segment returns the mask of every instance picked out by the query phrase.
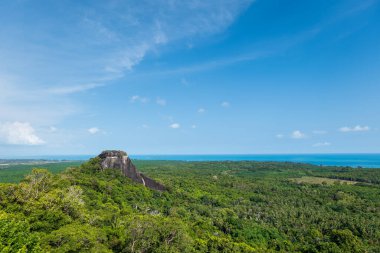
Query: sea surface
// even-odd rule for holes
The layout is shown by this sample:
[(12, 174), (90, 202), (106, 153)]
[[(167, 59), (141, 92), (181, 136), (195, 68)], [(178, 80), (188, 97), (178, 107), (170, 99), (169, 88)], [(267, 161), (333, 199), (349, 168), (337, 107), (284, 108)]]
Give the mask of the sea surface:
[[(146, 160), (168, 160), (191, 161), (281, 161), (301, 163), (308, 163), (317, 165), (332, 166), (348, 166), (355, 167), (376, 168), (380, 168), (380, 154), (262, 154), (264, 155), (256, 154), (226, 155), (131, 155), (131, 159)], [(17, 158), (30, 159), (62, 160), (87, 160), (96, 155), (57, 155), (55, 156), (44, 156), (22, 157)]]

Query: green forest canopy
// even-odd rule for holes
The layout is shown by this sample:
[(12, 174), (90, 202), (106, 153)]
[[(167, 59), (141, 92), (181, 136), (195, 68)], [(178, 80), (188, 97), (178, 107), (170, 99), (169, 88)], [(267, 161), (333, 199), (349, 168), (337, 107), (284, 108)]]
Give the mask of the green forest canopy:
[(73, 165), (63, 171), (59, 166), (51, 171), (44, 169), (34, 169), (17, 184), (22, 175), (28, 171), (28, 167), (22, 167), (23, 174), (14, 167), (0, 170), (0, 175), (7, 175), (0, 185), (0, 252), (380, 252), (380, 169), (355, 169), (344, 167), (323, 167), (304, 164), (264, 162), (187, 162), (165, 161), (134, 161), (139, 170), (164, 184), (168, 190), (163, 192), (153, 191), (124, 177), (116, 170), (100, 171), (98, 158), (78, 166)]

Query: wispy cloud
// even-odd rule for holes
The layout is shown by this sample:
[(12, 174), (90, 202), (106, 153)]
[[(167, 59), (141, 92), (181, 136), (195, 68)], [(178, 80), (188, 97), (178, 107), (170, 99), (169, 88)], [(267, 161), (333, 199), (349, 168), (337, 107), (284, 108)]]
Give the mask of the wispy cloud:
[(18, 145), (40, 145), (45, 143), (35, 132), (35, 130), (31, 125), (29, 122), (19, 122), (15, 121), (17, 122), (9, 122), (1, 124), (0, 122), (0, 141), (7, 144)]
[(277, 133), (276, 138), (281, 139), (285, 137), (283, 134), (278, 134)]
[[(252, 61), (267, 57), (273, 55), (275, 51), (269, 50), (262, 50), (255, 53), (248, 53), (240, 55), (235, 55), (227, 57), (199, 63), (193, 65), (185, 66), (173, 69), (167, 70), (162, 70), (153, 74), (167, 75), (170, 74), (183, 74), (187, 73), (200, 72), (218, 68), (235, 64), (242, 62)], [(187, 84), (187, 82), (182, 82), (182, 84)], [(185, 78), (181, 80), (186, 80)]]
[(92, 31), (97, 40), (97, 41), (106, 42), (113, 42), (113, 43), (117, 42), (121, 39), (117, 33), (109, 29), (101, 22), (99, 20), (91, 19), (84, 17), (81, 24), (82, 25), (90, 31)]
[(48, 129), (48, 132), (53, 133), (58, 131), (58, 129), (56, 127), (52, 126), (51, 125)]
[(340, 15), (339, 18), (343, 18), (359, 13), (368, 9), (372, 6), (379, 3), (379, 1), (377, 0), (363, 0), (356, 3), (356, 1), (354, 6), (350, 6), (347, 10), (343, 11)]
[(186, 78), (182, 78), (181, 80), (181, 84), (187, 86), (189, 85), (189, 83), (187, 79)]
[(115, 56), (114, 57), (108, 65), (104, 67), (104, 70), (111, 73), (122, 73), (126, 71), (130, 71), (134, 68), (133, 67), (140, 63), (143, 59), (148, 51), (153, 47), (147, 43), (142, 43), (140, 44), (135, 46), (131, 48), (126, 49)]
[(149, 98), (145, 97), (142, 97), (138, 95), (135, 95), (131, 97), (130, 100), (131, 103), (139, 102), (141, 103), (145, 103), (149, 102)]
[(21, 85), (16, 82), (19, 80), (7, 80), (3, 79), (0, 73), (0, 121), (7, 122), (28, 122), (35, 126), (48, 125), (52, 125), (66, 117), (71, 115), (81, 113), (82, 109), (80, 105), (74, 101), (70, 100), (65, 97), (60, 96), (56, 96), (49, 91), (33, 86)]
[(203, 108), (199, 108), (198, 111), (198, 113), (203, 113), (207, 111)]
[[(110, 84), (114, 80), (123, 77), (136, 68), (145, 59), (148, 54), (159, 54), (160, 49), (163, 45), (171, 43), (183, 43), (187, 40), (202, 38), (224, 31), (254, 1), (250, 0), (224, 0), (220, 1), (214, 0), (203, 2), (196, 0), (185, 1), (175, 0), (168, 0), (147, 1), (143, 0), (138, 2), (122, 1), (98, 2), (88, 5), (77, 2), (66, 6), (68, 15), (58, 11), (46, 2), (43, 7), (52, 10), (43, 14), (53, 22), (48, 25), (37, 22), (9, 22), (4, 30), (23, 31), (21, 39), (19, 33), (9, 33), (1, 35), (2, 46), (0, 62), (0, 68), (8, 75), (15, 76), (18, 84), (29, 91), (34, 90), (41, 94), (46, 94), (51, 100), (56, 101), (56, 96), (66, 96), (80, 92), (84, 92)], [(0, 112), (4, 107), (7, 114), (17, 114), (7, 101), (1, 100)], [(35, 15), (27, 10), (28, 6), (19, 1), (18, 9), (27, 15)], [(20, 102), (17, 107), (29, 108), (25, 102)], [(2, 90), (0, 97), (7, 96), (8, 90)], [(33, 16), (26, 16), (25, 20), (33, 20)], [(43, 5), (36, 4), (36, 10)], [(43, 44), (35, 41), (46, 41)], [(19, 97), (23, 88), (19, 89)], [(72, 104), (72, 100), (65, 103)]]
[(99, 87), (104, 86), (104, 83), (89, 83), (91, 84), (86, 84), (74, 86), (70, 86), (56, 87), (49, 89), (49, 92), (55, 94), (60, 94), (62, 95), (69, 94), (86, 91), (92, 89)]
[(305, 133), (304, 133), (299, 130), (296, 130), (291, 133), (291, 138), (296, 139), (303, 139), (307, 137)]
[(92, 127), (86, 130), (91, 134), (96, 134), (100, 132), (100, 129), (96, 127)]
[(156, 100), (156, 103), (161, 106), (165, 106), (167, 103), (168, 102), (164, 99), (158, 97)]
[(320, 147), (331, 146), (331, 143), (329, 142), (319, 142), (312, 145), (314, 147)]
[(316, 24), (308, 29), (305, 30), (298, 33), (275, 39), (271, 41), (267, 41), (260, 43), (268, 46), (259, 49), (251, 50), (248, 52), (217, 59), (200, 63), (199, 62), (193, 65), (180, 67), (175, 69), (161, 71), (158, 73), (164, 75), (171, 74), (186, 73), (199, 72), (235, 64), (242, 62), (254, 61), (259, 59), (273, 56), (285, 51), (294, 46), (314, 38), (332, 24), (342, 20), (352, 15), (366, 10), (378, 2), (377, 0), (365, 0), (367, 1), (362, 1), (358, 4), (350, 7), (346, 10), (342, 10), (331, 18)]
[[(127, 46), (120, 46), (111, 57), (108, 63), (104, 69), (109, 72), (118, 73), (130, 71), (143, 60), (148, 53), (156, 51), (159, 46), (172, 42), (182, 40), (190, 37), (217, 33), (223, 30), (231, 24), (239, 14), (253, 2), (252, 0), (234, 1), (210, 1), (201, 3), (195, 0), (183, 2), (178, 0), (170, 1), (144, 1), (140, 4), (134, 4), (126, 2), (120, 3), (112, 9), (113, 11), (128, 10), (128, 13), (123, 13), (118, 21), (120, 26), (108, 26), (100, 21), (99, 17), (103, 17), (101, 12), (98, 16), (94, 15), (86, 17), (87, 23), (94, 23), (93, 27), (97, 28), (98, 32), (104, 34), (112, 39), (117, 37), (121, 44), (127, 44)], [(144, 21), (142, 22), (140, 17), (142, 10), (144, 13)], [(125, 32), (130, 30), (130, 34)], [(127, 25), (128, 29), (124, 29)]]
[(225, 101), (221, 103), (221, 106), (225, 108), (226, 108), (230, 107), (230, 103), (226, 101)]
[(339, 131), (342, 132), (346, 132), (344, 133), (351, 132), (361, 132), (370, 131), (370, 127), (366, 126), (357, 125), (353, 127), (351, 127), (345, 126), (340, 128)]
[(180, 124), (178, 123), (174, 123), (168, 126), (173, 129), (177, 129), (180, 128)]

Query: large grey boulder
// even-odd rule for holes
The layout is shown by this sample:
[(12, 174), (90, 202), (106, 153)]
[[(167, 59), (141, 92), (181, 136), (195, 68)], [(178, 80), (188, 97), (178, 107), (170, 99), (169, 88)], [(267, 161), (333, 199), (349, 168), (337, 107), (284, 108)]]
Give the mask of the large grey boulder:
[(136, 167), (134, 165), (131, 160), (128, 156), (126, 152), (122, 151), (112, 150), (103, 151), (103, 152), (98, 156), (101, 160), (101, 167), (104, 171), (104, 169), (116, 169), (121, 170), (124, 176), (126, 176), (130, 178), (134, 181), (142, 184), (147, 187), (152, 189), (162, 191), (166, 188), (161, 184), (148, 177), (137, 171)]

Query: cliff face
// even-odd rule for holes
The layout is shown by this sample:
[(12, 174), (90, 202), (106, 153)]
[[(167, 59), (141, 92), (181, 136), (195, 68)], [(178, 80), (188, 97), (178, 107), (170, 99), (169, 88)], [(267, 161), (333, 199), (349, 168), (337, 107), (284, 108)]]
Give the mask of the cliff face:
[(97, 157), (101, 158), (101, 165), (102, 169), (117, 169), (122, 171), (123, 175), (127, 176), (136, 182), (141, 183), (145, 186), (152, 189), (162, 191), (166, 188), (161, 184), (148, 177), (137, 171), (136, 167), (134, 165), (128, 156), (126, 152), (113, 150), (107, 150), (109, 151), (104, 151)]

